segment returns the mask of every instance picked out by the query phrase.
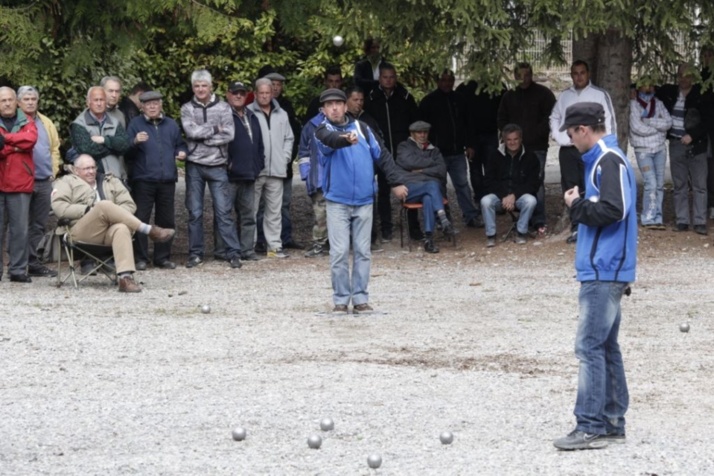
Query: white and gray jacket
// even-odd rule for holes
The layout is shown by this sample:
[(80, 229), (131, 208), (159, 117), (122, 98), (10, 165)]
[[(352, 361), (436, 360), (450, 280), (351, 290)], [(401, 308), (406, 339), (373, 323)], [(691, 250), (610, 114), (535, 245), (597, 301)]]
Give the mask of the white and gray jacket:
[(577, 90), (572, 86), (561, 93), (552, 111), (550, 118), (551, 137), (561, 146), (571, 146), (573, 145), (570, 139), (567, 135), (567, 131), (560, 132), (560, 128), (564, 121), (567, 108), (573, 104), (583, 102), (594, 102), (602, 105), (605, 113), (605, 118), (606, 134), (617, 134), (617, 127), (615, 114), (611, 99), (608, 93), (603, 89), (595, 86), (590, 81), (587, 86), (581, 90)]
[(636, 151), (645, 153), (652, 152), (656, 152), (664, 149), (667, 132), (672, 127), (672, 119), (670, 114), (664, 105), (659, 99), (655, 99), (655, 112), (652, 118), (642, 117), (644, 109), (642, 105), (635, 99), (630, 101), (630, 124), (629, 141)]
[(187, 161), (206, 166), (226, 165), (228, 156), (227, 150), (228, 144), (234, 137), (234, 125), (231, 108), (226, 102), (222, 101), (214, 94), (205, 106), (194, 98), (181, 107), (181, 121), (188, 147)]
[(287, 114), (279, 105), (277, 101), (273, 99), (272, 104), (273, 108), (270, 114), (269, 120), (260, 108), (256, 101), (247, 106), (255, 115), (260, 123), (262, 136), (264, 144), (265, 166), (259, 175), (264, 176), (282, 178), (287, 178), (287, 166), (291, 160), (294, 137), (290, 124), (289, 118)]

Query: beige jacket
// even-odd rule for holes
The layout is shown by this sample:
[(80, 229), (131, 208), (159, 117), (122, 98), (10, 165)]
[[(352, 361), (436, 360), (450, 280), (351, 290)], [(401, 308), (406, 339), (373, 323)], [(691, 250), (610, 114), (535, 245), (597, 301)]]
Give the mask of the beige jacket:
[(46, 116), (38, 112), (37, 117), (39, 118), (48, 134), (50, 142), (50, 149), (52, 160), (53, 177), (58, 175), (62, 161), (60, 151), (60, 142), (57, 129), (53, 122)]
[(136, 206), (129, 192), (120, 180), (110, 174), (97, 176), (97, 191), (85, 181), (73, 173), (62, 177), (54, 182), (51, 203), (54, 214), (60, 219), (70, 220), (69, 226), (74, 225), (95, 203), (95, 199), (100, 184), (105, 198), (124, 208), (133, 214), (136, 210)]

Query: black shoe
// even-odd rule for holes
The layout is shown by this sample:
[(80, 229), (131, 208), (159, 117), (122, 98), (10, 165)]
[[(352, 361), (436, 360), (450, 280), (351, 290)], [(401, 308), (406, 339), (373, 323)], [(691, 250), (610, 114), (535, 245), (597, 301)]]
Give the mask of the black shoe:
[(26, 274), (10, 274), (10, 282), (27, 283), (31, 283), (32, 279)]
[(283, 244), (283, 248), (286, 249), (292, 249), (301, 250), (305, 249), (305, 246), (292, 240), (285, 243)]
[(161, 262), (154, 265), (157, 268), (165, 269), (169, 269), (171, 270), (176, 269), (177, 265), (173, 262), (169, 260), (166, 260)]
[(193, 268), (199, 266), (203, 264), (203, 260), (201, 257), (197, 256), (193, 255), (195, 256), (190, 256), (186, 264), (186, 268)]
[(467, 227), (472, 228), (483, 228), (484, 226), (483, 217), (479, 216), (469, 220), (466, 225)]
[(689, 225), (687, 224), (679, 223), (673, 229), (673, 231), (680, 232), (688, 231), (689, 227)]
[(242, 267), (242, 264), (239, 258), (240, 257), (235, 256), (230, 260), (230, 264), (231, 268), (236, 269), (238, 269)]
[(264, 242), (255, 243), (254, 250), (256, 253), (265, 254), (267, 253), (267, 244)]
[(241, 255), (241, 260), (244, 261), (259, 261), (260, 259), (257, 255), (256, 253), (252, 252)]
[(439, 248), (434, 244), (433, 239), (429, 237), (425, 239), (424, 244), (424, 250), (428, 253), (439, 253)]
[(392, 241), (393, 237), (393, 235), (391, 231), (386, 231), (388, 232), (382, 232), (382, 240), (381, 238), (382, 243), (388, 243)]
[(305, 254), (304, 252), (304, 257), (310, 258), (315, 257), (321, 256), (325, 256), (328, 254), (324, 246), (323, 245), (319, 243), (315, 243)]
[(58, 273), (55, 271), (41, 264), (30, 266), (28, 268), (28, 275), (32, 277), (56, 277)]
[(694, 225), (693, 228), (694, 232), (701, 235), (706, 235), (708, 234), (707, 229), (705, 225)]
[(94, 261), (90, 259), (88, 260), (82, 260), (81, 263), (81, 274), (84, 275), (89, 275), (91, 272), (91, 275), (96, 275), (96, 270), (94, 269), (96, 265)]
[(135, 263), (135, 267), (137, 271), (144, 271), (146, 270), (148, 265), (146, 261), (140, 260), (142, 261), (138, 261)]
[(410, 231), (410, 239), (416, 241), (420, 241), (425, 239), (425, 234), (420, 231)]
[(447, 223), (443, 225), (443, 232), (444, 236), (448, 238), (452, 237), (457, 234), (457, 232), (454, 228), (452, 224), (448, 221)]
[(573, 244), (577, 242), (578, 233), (577, 229), (576, 231), (573, 231), (570, 236), (566, 239), (566, 243), (571, 244)]

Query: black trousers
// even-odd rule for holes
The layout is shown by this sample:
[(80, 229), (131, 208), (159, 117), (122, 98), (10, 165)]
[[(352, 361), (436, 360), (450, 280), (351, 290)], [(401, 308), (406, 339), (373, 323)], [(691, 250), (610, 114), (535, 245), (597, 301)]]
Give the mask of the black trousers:
[[(132, 195), (137, 207), (135, 216), (144, 223), (150, 224), (152, 211), (155, 211), (154, 223), (159, 227), (173, 229), (175, 228), (175, 182), (160, 182), (136, 181), (132, 184)], [(134, 242), (135, 261), (149, 261), (148, 239), (146, 234), (137, 233)], [(154, 250), (153, 263), (157, 265), (170, 259), (172, 240), (165, 243), (154, 243)]]
[[(563, 193), (575, 186), (578, 186), (581, 193), (584, 193), (584, 164), (582, 160), (580, 152), (574, 146), (564, 147), (561, 146), (559, 153), (559, 162), (561, 173), (561, 187)], [(571, 223), (571, 229), (575, 230), (577, 227), (577, 223)]]

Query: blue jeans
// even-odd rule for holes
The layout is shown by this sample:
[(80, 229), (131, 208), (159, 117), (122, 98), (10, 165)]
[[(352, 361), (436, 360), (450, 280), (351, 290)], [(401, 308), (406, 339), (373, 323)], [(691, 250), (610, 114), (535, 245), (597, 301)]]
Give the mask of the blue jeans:
[(422, 203), (423, 207), (423, 211), (424, 229), (425, 233), (433, 233), (435, 226), (435, 213), (440, 210), (443, 210), (443, 197), (441, 191), (441, 187), (439, 182), (433, 180), (428, 182), (416, 183), (408, 183), (407, 187), (409, 191), (406, 200), (407, 203)]
[(596, 281), (582, 282), (579, 297), (580, 312), (575, 347), (575, 353), (580, 362), (577, 398), (574, 411), (577, 421), (576, 430), (598, 434), (612, 433), (625, 434), (625, 415), (629, 402), (629, 398), (622, 356), (618, 342), (618, 335), (621, 318), (620, 300), (629, 283)]
[(468, 171), (467, 160), (464, 154), (458, 154), (444, 157), (448, 173), (454, 187), (456, 194), (458, 203), (463, 215), (464, 220), (467, 222), (478, 217), (479, 213), (474, 204), (471, 198), (471, 191), (469, 187), (468, 177)]
[(186, 197), (185, 202), (189, 215), (188, 227), (189, 247), (189, 256), (197, 256), (202, 258), (204, 254), (204, 235), (203, 216), (205, 187), (207, 183), (213, 201), (214, 221), (218, 224), (217, 229), (225, 245), (225, 256), (228, 261), (240, 253), (240, 245), (238, 241), (235, 224), (231, 212), (232, 205), (229, 197), (227, 170), (222, 166), (209, 167), (190, 162), (186, 162)]
[(635, 152), (638, 165), (643, 178), (642, 212), (640, 218), (642, 225), (663, 224), (662, 214), (663, 192), (666, 157), (666, 151), (664, 148), (656, 152)]
[[(352, 306), (367, 303), (369, 299), (368, 288), (371, 264), (371, 246), (370, 239), (372, 224), (372, 204), (357, 206), (346, 205), (327, 200), (327, 221), (328, 237), (330, 244), (330, 264), (333, 293), (333, 301), (335, 305), (349, 305), (351, 299)], [(350, 238), (352, 239), (353, 255), (353, 269), (350, 277), (349, 267)]]
[[(256, 228), (256, 221), (254, 213), (254, 203), (255, 191), (254, 180), (237, 180), (239, 181), (230, 182), (228, 186), (230, 196), (230, 200), (234, 207), (236, 214), (237, 236), (238, 236), (241, 249), (241, 258), (245, 258), (251, 256), (254, 252), (254, 243)], [(214, 222), (214, 254), (217, 259), (225, 259), (225, 245), (217, 231)]]
[(538, 159), (540, 164), (540, 185), (536, 196), (537, 204), (532, 217), (533, 226), (537, 228), (547, 224), (545, 201), (544, 174), (547, 156), (547, 150), (534, 150), (533, 153)]
[(5, 223), (8, 223), (8, 250), (9, 260), (8, 271), (10, 275), (23, 275), (27, 274), (28, 255), (29, 213), (32, 193), (10, 193), (0, 192), (0, 276), (2, 276), (3, 266), (3, 243), (5, 235)]
[[(503, 212), (502, 201), (494, 194), (488, 194), (481, 199), (481, 210), (484, 221), (486, 236), (491, 237), (496, 235), (496, 212)], [(528, 194), (524, 194), (517, 198), (515, 203), (516, 209), (520, 211), (517, 223), (517, 232), (525, 235), (528, 231), (528, 225), (531, 217), (536, 207), (537, 199), (532, 195)]]

